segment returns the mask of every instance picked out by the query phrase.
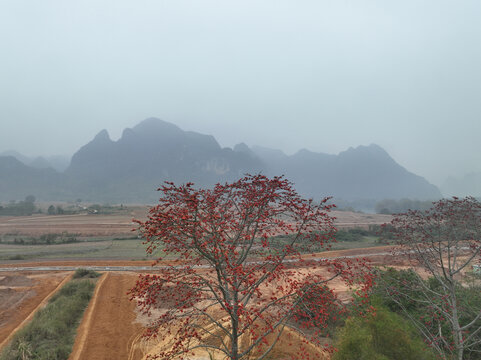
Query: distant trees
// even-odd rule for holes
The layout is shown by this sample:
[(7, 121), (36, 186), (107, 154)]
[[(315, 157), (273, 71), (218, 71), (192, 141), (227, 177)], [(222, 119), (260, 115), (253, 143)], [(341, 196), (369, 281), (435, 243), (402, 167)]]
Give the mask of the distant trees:
[[(47, 213), (50, 215), (60, 215), (65, 214), (66, 211), (59, 205), (55, 206), (54, 205), (50, 205), (47, 210)], [(71, 213), (73, 212), (68, 212)]]
[(24, 201), (17, 202), (13, 201), (8, 204), (9, 205), (4, 206), (0, 206), (0, 215), (11, 216), (29, 216), (38, 210), (35, 205), (35, 196), (29, 194)]
[(406, 199), (395, 200), (391, 199), (385, 199), (376, 203), (375, 208), (376, 213), (381, 214), (393, 214), (406, 212), (409, 210), (426, 210), (432, 207), (432, 201), (426, 201)]
[(25, 197), (25, 201), (26, 203), (30, 203), (32, 204), (34, 203), (36, 199), (35, 196), (31, 195), (29, 195)]

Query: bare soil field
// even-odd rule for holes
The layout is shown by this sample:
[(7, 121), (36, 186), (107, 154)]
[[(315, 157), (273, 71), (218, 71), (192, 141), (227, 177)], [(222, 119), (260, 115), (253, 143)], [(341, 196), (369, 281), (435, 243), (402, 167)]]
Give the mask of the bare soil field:
[(0, 279), (0, 349), (7, 343), (16, 330), (32, 317), (36, 310), (44, 305), (71, 273), (66, 272), (30, 273), (6, 272), (1, 274)]
[(355, 212), (347, 211), (331, 211), (330, 215), (336, 218), (334, 223), (337, 228), (368, 228), (369, 225), (379, 225), (390, 222), (392, 218), (392, 215), (378, 214), (372, 214)]
[[(107, 272), (98, 283), (94, 296), (85, 314), (78, 332), (71, 359), (126, 359), (133, 360), (142, 359), (155, 344), (145, 343), (141, 337), (142, 330), (147, 320), (140, 317), (135, 308), (135, 304), (129, 301), (126, 293), (134, 285), (137, 275), (132, 272), (119, 273)], [(42, 234), (67, 232), (86, 237), (132, 235), (132, 229), (136, 227), (132, 222), (133, 218), (145, 218), (148, 207), (139, 207), (134, 211), (119, 215), (59, 215), (55, 216), (37, 215), (29, 217), (0, 217), (0, 235), (11, 233), (29, 236), (37, 236)], [(29, 319), (34, 313), (58, 287), (69, 273), (63, 272), (12, 272), (0, 272), (0, 347), (4, 345), (9, 334), (21, 324)], [(152, 260), (134, 261), (120, 258), (116, 260), (94, 259), (70, 259), (60, 256), (56, 259), (47, 259), (40, 261), (33, 259), (0, 264), (3, 269), (22, 267), (69, 266), (75, 267), (88, 266), (148, 266), (152, 264)], [(396, 258), (396, 265), (389, 255), (391, 248), (387, 246), (372, 248), (333, 251), (309, 255), (305, 257), (340, 257), (367, 256), (376, 264), (403, 266), (402, 261)], [(340, 228), (365, 227), (390, 221), (391, 216), (335, 211), (330, 214), (336, 218), (336, 226)], [(281, 357), (290, 355), (293, 350), (284, 344), (296, 344), (288, 330), (289, 337), (280, 342), (274, 353)], [(339, 284), (335, 284), (339, 293), (343, 294), (347, 291)], [(315, 353), (319, 355), (320, 350), (312, 347), (312, 356), (316, 359)], [(80, 244), (65, 244), (66, 247), (76, 245)]]
[(145, 218), (148, 210), (147, 206), (136, 207), (124, 213), (112, 215), (94, 214), (62, 215), (53, 215), (37, 214), (30, 216), (13, 217), (3, 216), (0, 217), (0, 235), (5, 234), (15, 234), (32, 236), (53, 233), (60, 233), (65, 232), (87, 236), (131, 235), (134, 226), (131, 219), (138, 218)]
[[(31, 216), (15, 217), (0, 217), (0, 235), (5, 234), (14, 234), (34, 236), (50, 233), (59, 233), (66, 232), (83, 236), (101, 236), (132, 235), (132, 229), (137, 228), (131, 219), (138, 219), (142, 220), (146, 219), (148, 207), (136, 207), (131, 210), (121, 214), (112, 215), (92, 214), (64, 215), (46, 215), (40, 214)], [(345, 211), (333, 211), (329, 214), (336, 218), (335, 225), (340, 228), (365, 227), (376, 224), (380, 224), (391, 221), (390, 215), (360, 213)]]
[[(142, 329), (148, 320), (139, 316), (135, 308), (135, 304), (130, 302), (126, 294), (134, 284), (138, 274), (131, 272), (115, 273), (111, 272), (105, 274), (98, 284), (93, 298), (85, 314), (78, 333), (71, 360), (86, 359), (140, 359), (156, 344), (146, 344), (141, 337)], [(0, 302), (0, 342), (4, 341), (13, 329), (17, 328), (28, 316), (32, 314), (42, 301), (55, 290), (62, 280), (66, 277), (68, 273), (48, 272), (12, 272), (1, 273), (0, 280), (1, 297)], [(61, 261), (29, 262), (13, 264), (1, 264), (2, 269), (24, 266), (70, 266), (74, 267), (85, 266), (150, 266), (152, 261), (86, 261)], [(372, 259), (374, 263), (400, 266), (404, 265), (398, 258), (396, 264), (392, 264), (392, 259), (388, 254), (392, 248), (386, 246), (373, 249), (343, 250), (314, 254), (318, 257), (366, 256)], [(276, 350), (276, 354), (282, 354), (286, 355), (295, 350), (286, 348), (282, 344), (292, 343), (291, 339), (285, 339)], [(342, 283), (336, 283), (332, 284), (341, 297), (346, 296), (346, 290)], [(321, 351), (313, 347), (311, 352)]]

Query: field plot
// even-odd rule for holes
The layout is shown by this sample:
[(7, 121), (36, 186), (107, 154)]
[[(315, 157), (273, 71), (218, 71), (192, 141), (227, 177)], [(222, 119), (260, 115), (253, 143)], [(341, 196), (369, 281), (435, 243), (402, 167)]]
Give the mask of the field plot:
[[(4, 268), (28, 266), (68, 266), (75, 267), (90, 266), (104, 266), (106, 273), (100, 280), (78, 331), (73, 351), (70, 360), (95, 359), (119, 359), (140, 360), (163, 343), (147, 343), (142, 339), (141, 334), (148, 320), (140, 315), (126, 294), (136, 281), (137, 274), (133, 272), (110, 272), (109, 266), (149, 266), (152, 261), (146, 257), (144, 245), (132, 230), (135, 226), (132, 222), (132, 218), (146, 218), (147, 207), (140, 207), (134, 212), (111, 215), (81, 215), (53, 216), (37, 215), (29, 217), (0, 217), (0, 237), (7, 240), (0, 244), (0, 266)], [(42, 301), (50, 295), (69, 274), (69, 272), (25, 272), (0, 272), (0, 343), (5, 342), (7, 336), (38, 308)], [(305, 257), (338, 257), (369, 256), (378, 264), (389, 264), (393, 261), (388, 255), (391, 247), (380, 247), (374, 238), (365, 237), (359, 242), (336, 244), (333, 249), (348, 249), (309, 255)], [(336, 225), (340, 228), (367, 228), (371, 225), (383, 223), (390, 220), (390, 216), (335, 211), (331, 215), (336, 217)], [(18, 244), (12, 243), (12, 239), (24, 237), (34, 238), (47, 234), (61, 234), (63, 233), (74, 234), (79, 240), (71, 243), (56, 243), (48, 245)], [(270, 358), (291, 356), (294, 350), (285, 344), (297, 343), (291, 339), (281, 340)], [(312, 346), (312, 358), (322, 357), (320, 350)], [(348, 296), (344, 287), (335, 290), (342, 296)], [(374, 248), (365, 248), (370, 246), (378, 246)], [(295, 333), (288, 331), (293, 337)]]
[(43, 304), (52, 293), (56, 291), (59, 286), (67, 277), (70, 273), (63, 272), (35, 273), (24, 273), (6, 272), (1, 274), (0, 279), (0, 349), (4, 346), (11, 334)]
[(335, 210), (330, 212), (330, 215), (336, 218), (334, 223), (336, 227), (340, 229), (349, 228), (367, 228), (371, 225), (379, 225), (390, 222), (392, 218), (392, 215), (378, 214), (372, 214), (355, 212), (347, 211), (337, 211)]
[[(23, 261), (46, 260), (60, 259), (65, 260), (147, 260), (156, 257), (146, 255), (145, 248), (134, 229), (136, 225), (132, 222), (133, 218), (145, 219), (147, 212), (147, 207), (136, 207), (129, 211), (113, 215), (91, 214), (67, 215), (57, 215), (53, 216), (39, 215), (20, 217), (0, 217), (0, 263)], [(340, 229), (360, 227), (367, 228), (371, 225), (379, 225), (391, 219), (389, 215), (368, 214), (342, 211), (333, 211), (331, 215), (336, 217), (335, 225)], [(377, 238), (365, 237), (357, 242), (345, 242), (333, 244), (333, 250), (378, 246)], [(43, 243), (49, 235), (52, 241), (49, 245)]]
[(142, 242), (132, 230), (134, 226), (132, 222), (133, 218), (145, 216), (147, 207), (137, 207), (132, 210), (121, 214), (109, 215), (84, 214), (55, 216), (39, 215), (20, 217), (0, 217), (0, 261), (42, 259), (135, 259), (140, 260), (146, 258), (145, 249)]
[(135, 227), (132, 222), (132, 218), (144, 218), (147, 213), (147, 206), (140, 207), (140, 206), (119, 214), (92, 214), (62, 215), (50, 215), (38, 214), (31, 216), (22, 216), (16, 217), (0, 216), (0, 235), (10, 234), (27, 235), (31, 236), (51, 233), (59, 233), (66, 232), (91, 237), (100, 236), (123, 235), (132, 235), (131, 229)]
[[(50, 233), (60, 233), (65, 232), (74, 234), (78, 234), (83, 237), (90, 237), (124, 235), (132, 235), (132, 229), (136, 227), (132, 220), (135, 219), (145, 220), (148, 211), (148, 207), (136, 207), (131, 210), (121, 214), (110, 215), (94, 214), (62, 215), (57, 215), (51, 216), (39, 214), (39, 215), (16, 217), (0, 217), (0, 235), (10, 234), (29, 235), (38, 235)], [(380, 224), (391, 221), (390, 215), (360, 213), (347, 211), (333, 211), (329, 214), (336, 218), (335, 225), (340, 228), (355, 227), (366, 227), (370, 225)]]

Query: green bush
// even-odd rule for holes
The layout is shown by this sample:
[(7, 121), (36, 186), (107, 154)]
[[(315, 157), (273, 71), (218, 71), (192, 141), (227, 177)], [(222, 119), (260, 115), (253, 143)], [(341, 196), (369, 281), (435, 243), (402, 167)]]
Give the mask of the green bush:
[(406, 320), (384, 307), (378, 307), (374, 314), (368, 313), (365, 317), (359, 316), (354, 317), (347, 320), (344, 327), (337, 333), (335, 346), (338, 350), (333, 356), (333, 360), (430, 360), (435, 358), (432, 352)]
[(100, 273), (96, 272), (95, 271), (82, 268), (76, 270), (73, 276), (74, 279), (83, 278), (96, 278), (100, 276)]

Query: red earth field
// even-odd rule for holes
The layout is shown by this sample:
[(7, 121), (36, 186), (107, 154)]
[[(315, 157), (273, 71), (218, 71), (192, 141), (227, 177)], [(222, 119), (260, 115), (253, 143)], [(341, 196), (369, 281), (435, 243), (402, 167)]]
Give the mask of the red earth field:
[[(148, 320), (138, 314), (134, 304), (128, 300), (127, 291), (134, 285), (137, 274), (131, 271), (117, 272), (105, 271), (98, 283), (93, 297), (85, 313), (77, 334), (71, 360), (92, 359), (119, 359), (140, 360), (159, 343), (146, 343), (141, 337), (143, 326)], [(0, 272), (0, 348), (5, 345), (13, 332), (32, 317), (36, 310), (44, 305), (48, 299), (66, 280), (71, 272), (41, 271), (24, 272), (12, 269), (22, 267), (69, 266), (73, 267), (92, 266), (149, 266), (152, 261), (139, 261), (117, 260), (110, 261), (96, 260), (68, 260), (56, 259), (42, 262), (31, 261), (17, 262), (13, 264), (0, 264), (0, 269), (9, 270)], [(109, 236), (130, 234), (133, 227), (132, 218), (142, 218), (146, 216), (147, 207), (139, 207), (134, 210), (121, 215), (36, 216), (11, 218), (0, 217), (0, 234), (15, 233), (29, 235), (66, 232), (80, 234), (84, 236)], [(334, 251), (315, 255), (322, 257), (354, 256), (369, 257), (376, 264), (404, 266), (408, 264), (397, 258), (395, 263), (390, 255), (390, 246), (361, 249)], [(380, 224), (390, 220), (390, 216), (335, 211), (331, 214), (337, 218), (336, 223), (337, 227), (366, 227), (371, 224)], [(290, 355), (296, 346), (296, 334), (292, 331), (289, 338), (282, 340), (272, 354), (281, 358)], [(313, 358), (325, 357), (321, 350), (313, 346), (310, 351)], [(340, 284), (335, 284), (337, 292), (342, 293), (347, 290)]]
[[(132, 230), (135, 226), (131, 219), (145, 219), (148, 211), (148, 207), (136, 207), (128, 211), (113, 215), (89, 214), (67, 215), (45, 215), (41, 214), (23, 217), (0, 217), (0, 234), (38, 235), (50, 233), (59, 233), (66, 232), (76, 234), (83, 236), (107, 236), (132, 235)], [(391, 215), (370, 214), (342, 211), (332, 211), (330, 215), (336, 218), (335, 224), (338, 228), (355, 227), (366, 227), (373, 224), (382, 224), (391, 220)]]
[(33, 273), (3, 272), (0, 275), (0, 349), (6, 344), (14, 333), (23, 325), (32, 318), (36, 311), (47, 303), (48, 299), (66, 282), (72, 273), (66, 272)]

